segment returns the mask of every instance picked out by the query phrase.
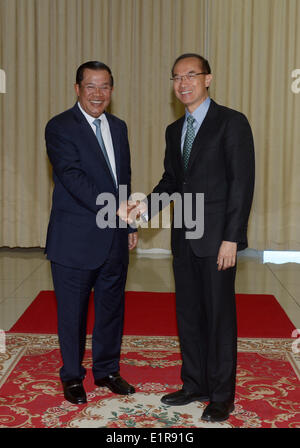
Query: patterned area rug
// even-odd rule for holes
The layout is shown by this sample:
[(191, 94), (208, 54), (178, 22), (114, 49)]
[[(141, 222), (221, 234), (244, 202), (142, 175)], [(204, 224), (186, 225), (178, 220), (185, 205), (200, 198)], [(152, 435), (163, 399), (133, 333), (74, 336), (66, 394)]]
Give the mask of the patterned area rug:
[(88, 404), (79, 406), (74, 405), (64, 400), (58, 375), (58, 370), (61, 364), (57, 335), (25, 334), (15, 334), (11, 333), (6, 335), (6, 351), (0, 354), (0, 427), (25, 428), (191, 428), (211, 427), (230, 428), (236, 427), (247, 428), (300, 428), (300, 354), (293, 353), (291, 339), (239, 338), (238, 354), (237, 392), (234, 412), (226, 422), (210, 424), (201, 421), (201, 416), (206, 404), (197, 402), (181, 407), (169, 407), (160, 403), (160, 397), (165, 393), (174, 391), (181, 387), (180, 374), (181, 360), (177, 336), (124, 336), (123, 340), (121, 364), (121, 374), (136, 387), (137, 393), (131, 396), (116, 396), (107, 389), (94, 386), (91, 371), (91, 338), (88, 336), (85, 363), (88, 373), (84, 383), (88, 397)]

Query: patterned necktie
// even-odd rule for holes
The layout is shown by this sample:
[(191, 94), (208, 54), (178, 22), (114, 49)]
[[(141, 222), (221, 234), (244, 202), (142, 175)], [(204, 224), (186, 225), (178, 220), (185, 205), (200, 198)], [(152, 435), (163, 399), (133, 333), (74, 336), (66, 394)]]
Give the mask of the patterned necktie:
[(115, 184), (116, 184), (116, 180), (114, 175), (112, 169), (107, 152), (103, 139), (101, 131), (101, 120), (99, 119), (95, 119), (93, 122), (93, 123), (96, 127), (96, 136), (102, 151), (105, 159), (109, 168), (111, 174)]
[(193, 124), (195, 120), (191, 114), (187, 118), (187, 127), (183, 148), (183, 160), (184, 168), (185, 172), (187, 170), (190, 154), (195, 136), (195, 132), (194, 129)]

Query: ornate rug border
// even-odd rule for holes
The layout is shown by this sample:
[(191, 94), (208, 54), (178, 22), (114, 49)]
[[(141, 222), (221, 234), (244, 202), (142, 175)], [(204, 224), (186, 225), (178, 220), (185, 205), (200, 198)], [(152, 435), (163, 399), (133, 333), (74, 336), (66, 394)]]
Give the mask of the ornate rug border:
[[(23, 355), (32, 351), (32, 349), (42, 349), (43, 352), (59, 348), (58, 338), (56, 334), (9, 333), (6, 333), (6, 349), (4, 353), (0, 353), (0, 388), (19, 360)], [(270, 353), (284, 355), (285, 359), (290, 363), (298, 379), (300, 380), (300, 353), (295, 353), (293, 346), (294, 339), (286, 338), (238, 338), (238, 352), (253, 352), (263, 355)], [(155, 336), (133, 335), (123, 335), (122, 353), (146, 351), (170, 351), (174, 353), (180, 353), (180, 348), (179, 340), (177, 336)], [(87, 339), (86, 348), (91, 349), (92, 336), (88, 334)]]

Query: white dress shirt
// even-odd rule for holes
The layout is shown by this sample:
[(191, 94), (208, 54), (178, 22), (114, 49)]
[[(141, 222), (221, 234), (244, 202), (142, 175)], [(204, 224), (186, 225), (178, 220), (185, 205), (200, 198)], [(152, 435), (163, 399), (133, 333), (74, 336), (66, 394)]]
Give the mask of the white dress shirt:
[[(109, 124), (107, 118), (103, 112), (99, 117), (96, 117), (101, 120), (101, 132), (109, 160), (115, 179), (116, 185), (118, 184), (117, 179), (116, 170), (115, 157), (111, 134)], [(86, 113), (81, 106), (78, 101), (78, 106), (90, 125), (96, 136), (96, 127), (93, 123), (95, 118)]]

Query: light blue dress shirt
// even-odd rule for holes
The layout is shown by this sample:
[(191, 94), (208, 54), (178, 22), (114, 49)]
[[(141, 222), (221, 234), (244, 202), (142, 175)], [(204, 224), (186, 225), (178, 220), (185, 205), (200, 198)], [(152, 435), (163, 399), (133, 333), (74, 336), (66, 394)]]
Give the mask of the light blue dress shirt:
[(186, 110), (185, 117), (185, 119), (182, 130), (181, 143), (181, 152), (183, 151), (183, 147), (187, 128), (187, 116), (192, 115), (195, 120), (193, 124), (193, 125), (195, 132), (195, 136), (196, 136), (204, 119), (206, 115), (210, 105), (211, 99), (208, 97), (205, 101), (201, 103), (199, 107), (191, 114)]

